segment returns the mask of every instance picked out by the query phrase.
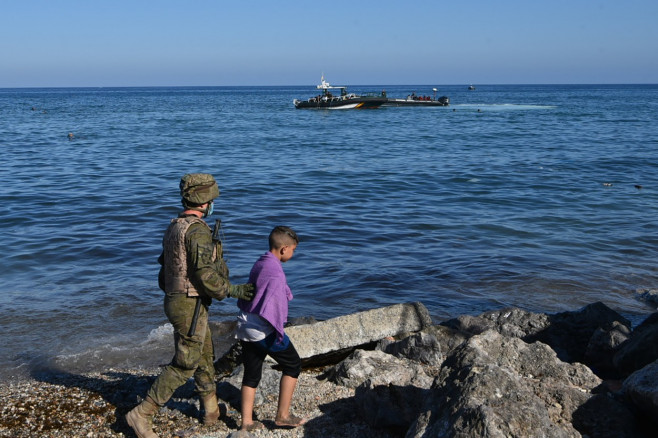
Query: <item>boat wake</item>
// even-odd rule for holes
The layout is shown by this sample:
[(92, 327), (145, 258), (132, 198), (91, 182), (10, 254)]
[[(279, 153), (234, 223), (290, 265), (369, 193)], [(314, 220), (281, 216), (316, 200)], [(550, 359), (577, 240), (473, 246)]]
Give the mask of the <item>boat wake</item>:
[(485, 111), (514, 111), (554, 109), (558, 107), (554, 105), (539, 105), (517, 104), (472, 104), (462, 104), (452, 105), (454, 109), (469, 109)]

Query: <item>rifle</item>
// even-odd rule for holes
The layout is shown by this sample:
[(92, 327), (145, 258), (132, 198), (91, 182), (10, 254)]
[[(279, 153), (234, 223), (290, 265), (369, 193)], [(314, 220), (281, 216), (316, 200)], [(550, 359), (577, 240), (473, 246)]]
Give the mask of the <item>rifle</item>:
[[(196, 301), (195, 308), (192, 321), (190, 328), (188, 332), (188, 337), (192, 337), (196, 329), (197, 324), (201, 305), (201, 297), (197, 295)], [(212, 242), (219, 242), (219, 232), (221, 225), (221, 219), (216, 219), (214, 228), (212, 234)]]

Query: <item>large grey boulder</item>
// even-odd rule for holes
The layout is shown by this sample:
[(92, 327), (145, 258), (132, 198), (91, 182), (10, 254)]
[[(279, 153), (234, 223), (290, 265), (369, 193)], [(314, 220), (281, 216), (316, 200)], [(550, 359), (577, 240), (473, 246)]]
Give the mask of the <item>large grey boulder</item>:
[(506, 337), (492, 329), (471, 338), (455, 350), (444, 362), (439, 376), (436, 380), (424, 411), (408, 431), (406, 437), (529, 437), (533, 436), (552, 437), (580, 437), (580, 433), (571, 424), (573, 412), (589, 399), (591, 390), (601, 383), (600, 379), (582, 364), (570, 364), (560, 361), (550, 347), (541, 343), (528, 344), (517, 338)]
[(547, 328), (534, 335), (523, 338), (528, 342), (540, 341), (551, 346), (561, 360), (572, 363), (578, 362), (587, 364), (586, 357), (587, 346), (595, 332), (600, 328), (608, 331), (617, 323), (630, 329), (631, 325), (630, 321), (601, 302), (595, 302), (576, 311), (563, 312), (550, 315), (550, 323)]
[(573, 414), (573, 425), (584, 437), (599, 438), (648, 438), (656, 435), (645, 427), (640, 420), (635, 409), (625, 401), (623, 397), (617, 393), (596, 393), (577, 409)]
[(617, 321), (613, 321), (613, 323), (605, 328), (599, 327), (592, 335), (586, 348), (584, 359), (585, 363), (600, 377), (608, 379), (619, 378), (620, 374), (613, 362), (613, 358), (615, 354), (619, 349), (631, 336), (631, 329), (627, 326)]
[(538, 341), (548, 345), (555, 350), (561, 360), (572, 363), (577, 362), (585, 363), (605, 377), (618, 374), (612, 360), (613, 355), (621, 348), (630, 330), (630, 321), (599, 301), (578, 310), (558, 313), (550, 315), (525, 311), (517, 308), (510, 308), (487, 312), (477, 316), (464, 315), (440, 324), (467, 336), (477, 335), (487, 330), (494, 330), (505, 336), (516, 337), (530, 343)]
[(403, 435), (422, 411), (426, 398), (430, 395), (431, 389), (412, 385), (397, 384), (379, 385), (369, 379), (356, 388), (354, 398), (359, 416), (375, 430), (384, 430), (395, 433), (399, 436)]
[(429, 391), (434, 379), (427, 374), (424, 367), (418, 362), (393, 356), (378, 350), (370, 351), (356, 350), (349, 357), (333, 367), (326, 373), (329, 379), (338, 384), (356, 389), (354, 398), (360, 417), (375, 428), (384, 429), (396, 429), (401, 432), (405, 431), (419, 414), (425, 398), (429, 395)]
[(415, 333), (398, 340), (391, 338), (386, 338), (379, 341), (376, 348), (387, 353), (400, 358), (405, 358), (426, 364), (432, 364), (439, 365), (442, 360), (441, 344), (436, 337), (426, 329), (420, 332)]
[(494, 330), (506, 336), (519, 338), (523, 339), (529, 336), (535, 335), (545, 329), (550, 325), (550, 319), (548, 315), (540, 313), (534, 313), (516, 308), (506, 308), (501, 310), (489, 311), (476, 316), (463, 315), (451, 320), (446, 321), (440, 324), (448, 327), (470, 336), (480, 334), (488, 330)]
[(658, 359), (658, 311), (647, 317), (643, 322), (634, 329), (629, 340), (620, 346), (613, 359), (614, 364), (622, 375), (627, 376)]
[(468, 339), (472, 335), (457, 329), (438, 324), (425, 328), (422, 332), (432, 335), (438, 342), (440, 346), (440, 350), (443, 356), (447, 356), (452, 351)]
[(658, 360), (631, 374), (624, 382), (622, 387), (627, 396), (639, 410), (653, 419), (658, 419)]
[[(315, 323), (289, 326), (285, 330), (300, 356), (304, 367), (337, 363), (346, 357), (356, 348), (375, 343), (383, 338), (400, 336), (419, 331), (432, 325), (431, 317), (426, 307), (421, 302), (398, 304), (346, 315)], [(227, 350), (214, 364), (217, 374), (228, 375), (241, 363), (241, 346), (232, 338), (232, 344)]]
[(429, 388), (434, 380), (428, 375), (420, 364), (391, 355), (378, 350), (369, 351), (361, 350), (356, 350), (346, 359), (325, 372), (327, 378), (337, 384), (348, 387), (355, 388), (369, 380), (374, 385), (399, 385), (403, 386), (410, 385), (420, 387)]
[(410, 332), (417, 332), (432, 324), (428, 309), (421, 303), (403, 303), (342, 316), (312, 324), (289, 327), (285, 330), (303, 360), (341, 351), (348, 351), (356, 347), (368, 344), (387, 337), (391, 337)]

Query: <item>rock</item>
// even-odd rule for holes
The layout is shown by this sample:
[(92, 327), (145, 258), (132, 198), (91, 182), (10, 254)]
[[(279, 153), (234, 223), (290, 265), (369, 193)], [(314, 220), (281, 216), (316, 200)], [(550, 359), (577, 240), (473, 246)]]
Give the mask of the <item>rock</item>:
[(619, 378), (620, 374), (613, 363), (613, 358), (615, 353), (624, 342), (630, 339), (631, 333), (630, 328), (617, 321), (613, 321), (611, 328), (606, 329), (599, 327), (592, 336), (586, 348), (585, 355), (585, 362), (599, 377), (606, 378)]
[(376, 350), (372, 351), (356, 350), (349, 357), (326, 371), (326, 377), (331, 381), (340, 385), (355, 388), (368, 380), (374, 385), (409, 385), (429, 388), (434, 380), (427, 375), (421, 365), (411, 361), (397, 358), (389, 354)]
[(573, 425), (584, 437), (601, 438), (634, 438), (649, 437), (653, 435), (647, 433), (640, 424), (636, 415), (630, 407), (625, 403), (609, 393), (603, 394), (595, 394), (573, 413)]
[(256, 435), (254, 435), (250, 433), (245, 430), (239, 430), (229, 434), (227, 438), (252, 438)]
[(630, 339), (620, 346), (613, 358), (613, 363), (622, 375), (627, 376), (633, 372), (640, 369), (658, 359), (658, 312), (654, 312), (638, 326), (633, 331)]
[(453, 328), (439, 324), (425, 328), (422, 332), (430, 333), (439, 343), (441, 352), (444, 356), (448, 354), (468, 339), (472, 335)]
[[(427, 309), (421, 302), (399, 304), (346, 315), (315, 323), (286, 327), (285, 331), (293, 343), (302, 360), (302, 366), (307, 367), (336, 363), (343, 359), (356, 348), (378, 341), (384, 338), (412, 332), (416, 332), (432, 324), (431, 318)], [(241, 353), (237, 342), (228, 351), (215, 362), (215, 368), (218, 374), (227, 374), (240, 363)]]
[(234, 371), (242, 362), (242, 348), (240, 343), (233, 340), (233, 344), (226, 353), (214, 362), (214, 366), (216, 374), (223, 376), (227, 376), (231, 375)]
[(577, 362), (586, 363), (585, 353), (590, 340), (594, 333), (599, 328), (610, 331), (615, 321), (630, 329), (631, 322), (599, 301), (574, 312), (565, 312), (554, 314), (549, 317), (550, 324), (543, 330), (534, 335), (523, 338), (528, 342), (540, 341), (552, 347), (562, 361), (573, 363)]
[(431, 325), (431, 318), (427, 309), (422, 303), (404, 303), (338, 317), (314, 324), (289, 327), (286, 331), (302, 359), (316, 358), (325, 354), (348, 350), (392, 336), (407, 332), (415, 332)]
[(517, 337), (523, 339), (531, 335), (535, 335), (548, 327), (550, 322), (548, 315), (529, 312), (516, 308), (507, 308), (500, 310), (486, 312), (478, 316), (461, 316), (455, 319), (447, 321), (441, 324), (467, 334), (474, 335), (482, 333), (487, 330), (494, 330), (506, 336)]
[(623, 387), (624, 392), (637, 408), (654, 420), (658, 417), (658, 360), (631, 374), (624, 382)]
[[(583, 434), (592, 437), (646, 437), (644, 427), (639, 423), (637, 409), (620, 393), (606, 392), (614, 389), (618, 383), (611, 381), (603, 385), (591, 369), (577, 361), (585, 361), (606, 378), (618, 375), (613, 357), (623, 364), (621, 351), (630, 353), (632, 344), (637, 342), (637, 356), (657, 344), (651, 334), (658, 331), (658, 316), (649, 318), (631, 334), (629, 321), (601, 303), (595, 303), (574, 312), (565, 312), (552, 315), (538, 314), (514, 308), (483, 313), (479, 316), (464, 316), (433, 326), (424, 305), (414, 302), (343, 316), (326, 321), (285, 328), (306, 364), (348, 358), (325, 371), (322, 377), (345, 388), (354, 388), (353, 406), (336, 406), (337, 411), (349, 412), (372, 427), (398, 436), (406, 432), (408, 437), (443, 436), (575, 437)], [(277, 397), (280, 374), (265, 363), (263, 380), (257, 393), (256, 405)], [(238, 406), (242, 372), (241, 368), (218, 386), (221, 397)], [(226, 356), (240, 357), (238, 349), (234, 346)], [(628, 361), (638, 364), (637, 358)]]
[(481, 334), (474, 336), (454, 350), (444, 363), (439, 376), (436, 380), (424, 411), (408, 431), (407, 437), (444, 436), (458, 436), (525, 437), (534, 436), (557, 437), (579, 437), (580, 433), (571, 425), (572, 413), (589, 399), (591, 390), (600, 384), (600, 380), (586, 367), (580, 364), (570, 364), (560, 361), (552, 349), (541, 343), (528, 344), (520, 339), (503, 336), (494, 330), (489, 330)]
[(365, 421), (375, 430), (385, 430), (395, 432), (400, 436), (407, 430), (420, 413), (424, 404), (424, 400), (430, 395), (430, 389), (409, 385), (392, 384), (388, 385), (378, 385), (369, 380), (356, 388), (354, 399), (360, 416)]
[(658, 305), (658, 289), (637, 289), (636, 292), (637, 298), (641, 300), (649, 303), (654, 305)]
[[(630, 333), (630, 321), (602, 303), (596, 302), (574, 312), (564, 312), (551, 315), (533, 313), (514, 308), (486, 312), (478, 316), (463, 316), (447, 321), (441, 324), (468, 336), (482, 333), (487, 330), (494, 330), (505, 336), (516, 337), (530, 343), (540, 341), (550, 346), (555, 350), (561, 360), (572, 363), (577, 362), (586, 363), (605, 375), (616, 374), (615, 367), (612, 363), (612, 355), (624, 340), (624, 333)], [(587, 349), (591, 339), (598, 330), (602, 330), (594, 341), (600, 345), (592, 345), (587, 356)], [(603, 351), (596, 351), (597, 346), (603, 347)]]
[(379, 342), (377, 349), (397, 357), (409, 359), (427, 364), (440, 364), (442, 360), (441, 347), (440, 343), (434, 335), (425, 331), (413, 334), (397, 341), (393, 340), (385, 339)]
[(378, 428), (394, 429), (404, 432), (418, 415), (434, 379), (430, 377), (419, 363), (411, 360), (398, 358), (378, 350), (370, 351), (356, 350), (352, 355), (328, 371), (329, 380), (341, 385), (356, 388), (355, 395), (355, 403), (359, 411), (360, 416), (373, 427)]
[[(346, 361), (333, 367), (305, 369), (300, 376), (293, 400), (294, 412), (310, 419), (304, 426), (289, 431), (274, 427), (281, 373), (266, 362), (256, 396), (257, 414), (268, 429), (250, 434), (239, 433), (242, 368), (231, 368), (229, 375), (217, 383), (223, 419), (210, 428), (199, 427), (200, 404), (191, 378), (155, 416), (154, 427), (159, 436), (268, 436), (296, 438), (318, 436), (330, 438), (350, 436), (394, 438), (405, 434), (409, 437), (538, 437), (647, 438), (655, 436), (658, 364), (655, 359), (624, 381), (601, 381), (587, 366), (563, 362), (546, 343), (526, 341), (549, 333), (557, 348), (576, 348), (564, 338), (585, 335), (585, 350), (579, 353), (592, 363), (606, 362), (614, 350), (621, 359), (622, 348), (633, 349), (638, 356), (630, 363), (645, 362), (642, 351), (655, 349), (656, 339), (650, 336), (658, 322), (658, 316), (653, 315), (633, 331), (625, 342), (626, 325), (597, 304), (561, 317), (567, 320), (583, 316), (582, 326), (559, 323), (553, 326), (554, 317), (512, 309), (488, 312), (477, 317), (460, 317), (445, 325), (431, 325), (415, 332), (397, 320), (378, 322), (380, 332), (398, 333), (379, 343), (381, 348), (397, 355), (356, 349)], [(73, 438), (88, 436), (111, 437), (132, 434), (122, 416), (142, 400), (160, 370), (156, 369), (123, 370), (107, 369), (92, 375), (64, 373), (35, 374), (27, 386), (11, 381), (0, 384), (0, 436), (23, 438), (56, 434)], [(231, 324), (212, 325), (213, 335), (232, 336)], [(367, 324), (353, 324), (352, 329), (367, 325), (372, 333), (375, 322), (367, 318)], [(326, 378), (330, 370), (335, 373), (333, 382)], [(330, 330), (320, 332), (330, 337)], [(568, 332), (559, 334), (558, 327)]]

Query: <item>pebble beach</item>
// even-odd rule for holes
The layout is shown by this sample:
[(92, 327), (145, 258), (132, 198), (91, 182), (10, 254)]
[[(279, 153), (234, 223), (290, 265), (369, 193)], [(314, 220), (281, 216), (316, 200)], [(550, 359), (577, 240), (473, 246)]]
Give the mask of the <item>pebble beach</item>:
[[(124, 416), (139, 401), (160, 371), (157, 369), (109, 369), (104, 372), (80, 375), (60, 374), (53, 373), (27, 380), (3, 383), (0, 387), (1, 408), (0, 437), (22, 438), (89, 437), (102, 438), (135, 436), (124, 420)], [(220, 399), (221, 418), (217, 425), (205, 426), (199, 422), (199, 403), (194, 394), (191, 382), (179, 389), (172, 399), (154, 418), (154, 431), (161, 437), (199, 438), (204, 437), (357, 437), (388, 437), (387, 431), (375, 430), (357, 418), (353, 401), (354, 389), (336, 385), (321, 377), (323, 369), (304, 370), (300, 376), (293, 401), (293, 412), (308, 419), (306, 424), (295, 429), (276, 428), (273, 421), (277, 404), (276, 397), (267, 396), (264, 403), (256, 408), (255, 416), (265, 425), (264, 429), (247, 434), (238, 432), (240, 421), (239, 407), (231, 405)]]

